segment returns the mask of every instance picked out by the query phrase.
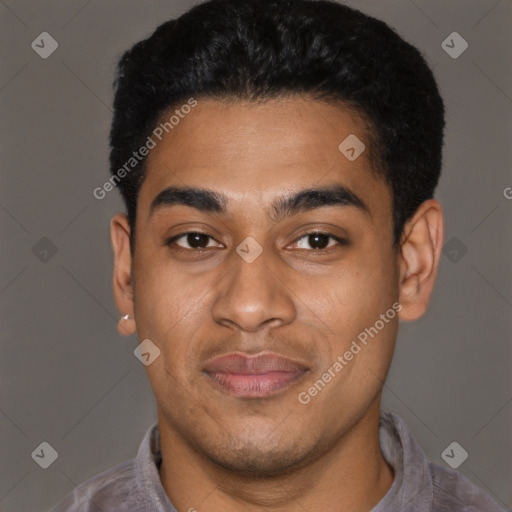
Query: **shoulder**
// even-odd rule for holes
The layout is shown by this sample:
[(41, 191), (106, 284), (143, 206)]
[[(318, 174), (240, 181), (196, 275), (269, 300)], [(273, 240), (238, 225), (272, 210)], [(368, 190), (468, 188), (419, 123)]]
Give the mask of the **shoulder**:
[(105, 512), (109, 510), (136, 512), (143, 510), (139, 498), (139, 493), (133, 491), (137, 484), (135, 474), (135, 459), (124, 462), (88, 479), (79, 485), (59, 503), (47, 512)]
[(453, 469), (438, 465), (430, 462), (413, 436), (404, 420), (389, 411), (381, 411), (380, 424), (380, 434), (381, 448), (384, 456), (395, 472), (395, 479), (392, 487), (382, 502), (381, 508), (376, 508), (375, 511), (391, 510), (441, 512), (507, 512), (490, 495), (471, 482), (461, 473)]
[(483, 511), (490, 512), (505, 512), (505, 510), (484, 491), (472, 483), (463, 475), (457, 471), (430, 463), (429, 465), (432, 477), (433, 489), (433, 512), (479, 512)]

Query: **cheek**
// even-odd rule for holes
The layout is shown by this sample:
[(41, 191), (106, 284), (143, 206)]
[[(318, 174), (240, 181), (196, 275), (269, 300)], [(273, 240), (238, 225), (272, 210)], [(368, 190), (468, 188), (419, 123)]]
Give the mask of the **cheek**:
[(170, 322), (180, 317), (195, 303), (187, 300), (189, 295), (193, 297), (194, 291), (187, 285), (187, 280), (166, 255), (166, 251), (151, 244), (147, 244), (153, 251), (142, 252), (134, 261), (135, 283), (135, 299), (141, 314), (144, 312), (145, 319), (150, 318), (159, 323), (166, 321)]
[(208, 310), (207, 303), (209, 299), (208, 288), (201, 284), (200, 280), (175, 271), (170, 265), (159, 265), (153, 260), (148, 260), (152, 262), (145, 267), (142, 263), (136, 269), (135, 304), (135, 313), (138, 333), (141, 340), (148, 338), (158, 345), (168, 361), (168, 365), (179, 365), (179, 361), (188, 358), (187, 350), (199, 325), (206, 319), (202, 318)]
[(320, 280), (315, 280), (315, 286), (310, 286), (303, 288), (303, 295), (308, 299), (307, 303), (326, 319), (331, 324), (345, 326), (351, 323), (358, 324), (362, 322), (371, 320), (387, 310), (398, 295), (398, 290), (390, 266), (377, 259), (373, 260), (369, 259), (365, 261), (361, 260), (354, 264), (335, 269), (326, 276)]
[[(398, 289), (394, 275), (394, 268), (391, 261), (367, 252), (364, 256), (354, 257), (342, 267), (336, 269), (327, 277), (315, 280), (315, 286), (303, 287), (302, 294), (305, 298), (302, 308), (303, 314), (315, 317), (325, 326), (329, 341), (325, 345), (330, 358), (334, 360), (348, 350), (352, 342), (359, 339), (362, 343), (367, 342), (362, 351), (354, 359), (373, 361), (380, 370), (380, 360), (387, 361), (392, 353), (398, 323), (396, 311), (391, 308), (398, 298)], [(381, 315), (385, 315), (385, 320), (381, 320)], [(391, 312), (386, 316), (387, 311)]]

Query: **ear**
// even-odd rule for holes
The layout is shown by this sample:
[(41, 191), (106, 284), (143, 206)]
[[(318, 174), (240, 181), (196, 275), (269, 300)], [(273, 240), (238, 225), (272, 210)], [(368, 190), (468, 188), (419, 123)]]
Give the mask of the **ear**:
[(407, 321), (414, 321), (421, 317), (426, 311), (433, 288), (440, 259), (444, 235), (444, 226), (442, 209), (440, 203), (433, 198), (422, 203), (412, 218), (406, 223), (402, 237), (399, 258), (400, 275), (399, 290), (399, 300), (402, 308), (399, 314), (399, 319)]
[(118, 324), (118, 329), (121, 334), (128, 335), (135, 333), (134, 306), (134, 296), (133, 285), (131, 277), (130, 227), (126, 214), (117, 214), (111, 219), (110, 228), (110, 233), (114, 257), (113, 289), (116, 305), (122, 317)]

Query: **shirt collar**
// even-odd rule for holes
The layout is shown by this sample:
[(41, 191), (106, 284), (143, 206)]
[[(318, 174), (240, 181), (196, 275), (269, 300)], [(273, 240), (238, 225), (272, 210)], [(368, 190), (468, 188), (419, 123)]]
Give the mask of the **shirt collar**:
[(429, 462), (418, 444), (412, 436), (405, 422), (399, 416), (387, 411), (381, 411), (379, 423), (379, 437), (381, 450), (385, 459), (394, 471), (394, 479), (391, 487), (383, 498), (371, 512), (382, 512), (392, 510), (413, 510), (427, 512), (432, 511), (433, 497), (433, 482)]
[[(381, 501), (370, 512), (382, 512), (392, 510), (419, 510), (427, 512), (432, 511), (433, 495), (433, 484), (428, 460), (417, 443), (412, 436), (405, 422), (399, 416), (387, 411), (381, 411), (379, 423), (379, 439), (382, 452), (385, 459), (394, 471), (394, 479), (391, 487)], [(145, 503), (145, 512), (177, 512), (167, 496), (160, 480), (159, 470), (161, 459), (160, 430), (156, 422), (148, 430), (140, 446), (135, 460), (136, 476), (137, 485)]]
[(148, 430), (139, 448), (135, 461), (136, 479), (140, 494), (143, 498), (145, 507), (145, 512), (177, 512), (175, 508), (170, 501), (164, 489), (160, 479), (159, 468), (162, 460), (160, 438), (160, 433), (158, 423), (154, 423)]

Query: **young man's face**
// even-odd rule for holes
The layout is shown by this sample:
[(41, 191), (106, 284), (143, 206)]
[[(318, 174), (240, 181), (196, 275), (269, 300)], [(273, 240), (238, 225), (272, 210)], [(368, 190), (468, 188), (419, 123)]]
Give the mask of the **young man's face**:
[[(116, 299), (122, 313), (134, 313), (140, 341), (149, 338), (162, 352), (146, 369), (156, 398), (161, 428), (176, 434), (187, 446), (223, 467), (242, 472), (271, 475), (318, 458), (337, 443), (361, 417), (378, 415), (380, 392), (391, 361), (399, 319), (385, 313), (400, 300), (400, 284), (408, 271), (393, 243), (391, 188), (372, 171), (368, 157), (370, 142), (357, 116), (330, 105), (297, 97), (270, 101), (262, 106), (244, 102), (223, 103), (213, 100), (199, 100), (197, 106), (150, 152), (146, 176), (138, 200), (135, 252), (133, 260), (134, 304), (127, 295), (126, 278), (129, 258), (126, 246), (116, 254), (117, 282)], [(212, 192), (222, 198), (219, 206), (214, 199), (197, 195), (193, 204), (174, 202), (172, 194), (162, 195), (154, 208), (151, 203), (168, 187)], [(354, 161), (347, 158), (338, 147), (351, 133), (368, 146)], [(289, 199), (311, 189), (328, 193), (304, 195), (292, 208), (281, 208)], [(126, 225), (126, 220), (118, 216), (117, 237)], [(373, 327), (364, 345), (357, 336)], [(167, 242), (182, 233), (202, 233), (183, 237)], [(354, 201), (341, 194), (349, 190)], [(343, 357), (352, 348), (352, 358)]]

